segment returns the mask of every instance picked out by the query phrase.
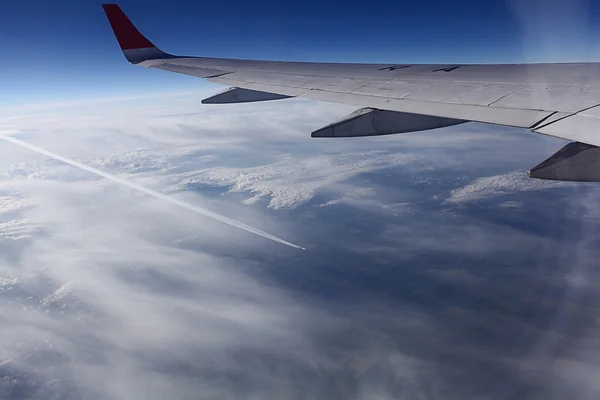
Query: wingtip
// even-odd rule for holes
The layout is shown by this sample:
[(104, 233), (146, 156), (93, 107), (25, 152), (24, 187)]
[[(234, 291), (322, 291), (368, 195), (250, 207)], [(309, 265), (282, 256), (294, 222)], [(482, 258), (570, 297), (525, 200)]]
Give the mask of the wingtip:
[(115, 35), (120, 46), (123, 51), (140, 49), (155, 48), (156, 46), (143, 35), (139, 31), (117, 4), (102, 4), (103, 8)]
[(117, 4), (112, 3), (110, 4), (101, 4), (108, 19), (118, 43), (126, 58), (131, 63), (136, 64), (148, 60), (170, 58), (174, 56), (164, 52), (158, 48), (139, 31)]
[(106, 13), (118, 11), (122, 12), (122, 11), (119, 5), (114, 3), (106, 3), (102, 4), (102, 7), (105, 12)]

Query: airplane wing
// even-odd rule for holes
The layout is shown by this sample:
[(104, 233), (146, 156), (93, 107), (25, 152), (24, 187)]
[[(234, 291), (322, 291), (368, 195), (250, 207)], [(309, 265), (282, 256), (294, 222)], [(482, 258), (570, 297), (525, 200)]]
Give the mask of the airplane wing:
[(116, 4), (105, 4), (103, 7), (126, 59), (133, 64), (202, 78), (210, 82), (231, 86), (227, 90), (204, 100), (205, 104), (239, 103), (282, 99), (295, 97), (360, 106), (357, 111), (342, 119), (312, 133), (311, 137), (349, 137), (381, 135), (428, 130), (472, 121), (525, 128), (540, 133), (579, 142), (577, 146), (567, 146), (530, 171), (530, 176), (543, 179), (586, 181), (600, 181), (600, 168), (595, 167), (600, 161), (600, 100), (600, 63), (524, 64), (456, 64), (442, 65), (420, 64), (361, 64), (286, 62), (177, 56), (163, 52), (141, 34)]

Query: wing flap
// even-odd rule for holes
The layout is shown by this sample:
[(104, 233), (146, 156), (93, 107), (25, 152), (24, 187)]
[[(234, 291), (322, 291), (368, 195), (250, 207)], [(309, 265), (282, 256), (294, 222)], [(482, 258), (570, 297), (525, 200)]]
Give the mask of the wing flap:
[(261, 83), (243, 82), (230, 78), (231, 74), (226, 76), (209, 79), (210, 82), (234, 86), (240, 86), (251, 89), (276, 93), (322, 101), (359, 106), (369, 105), (374, 108), (395, 111), (472, 121), (527, 128), (552, 115), (551, 111), (513, 109), (471, 105), (398, 99), (354, 93), (348, 93), (332, 92), (324, 90), (312, 90), (274, 85), (266, 85)]
[(543, 124), (532, 130), (535, 132), (557, 137), (563, 138), (596, 146), (600, 146), (600, 107), (595, 107), (555, 120), (549, 123)]
[(205, 79), (212, 78), (225, 75), (233, 73), (230, 71), (226, 71), (219, 69), (207, 67), (196, 67), (166, 63), (156, 64), (149, 68), (154, 68), (168, 71), (187, 75), (201, 78)]
[(309, 89), (323, 89), (335, 92), (343, 92), (345, 93), (352, 92), (371, 83), (371, 80), (361, 78), (341, 77), (320, 77), (307, 84), (303, 85), (304, 88)]
[(275, 85), (269, 85), (261, 83), (249, 82), (243, 81), (236, 79), (232, 79), (233, 74), (227, 74), (229, 75), (207, 79), (208, 82), (219, 84), (250, 89), (259, 91), (275, 93), (295, 97), (308, 91), (310, 89), (296, 87)]
[(517, 108), (532, 108), (544, 110), (552, 110), (562, 112), (577, 112), (586, 108), (600, 104), (600, 91), (588, 88), (582, 85), (559, 86), (537, 85), (529, 85), (506, 96), (491, 104), (493, 107)]
[(521, 89), (522, 85), (510, 84), (505, 84), (499, 85), (478, 83), (459, 83), (448, 85), (447, 83), (439, 82), (413, 81), (411, 82), (373, 82), (352, 92), (354, 93), (421, 101), (434, 101), (450, 103), (486, 106), (517, 90)]
[(351, 94), (334, 93), (316, 90), (309, 90), (298, 96), (315, 100), (334, 102), (353, 105), (362, 105), (367, 104), (373, 107), (381, 109), (441, 117), (519, 127), (528, 128), (541, 120), (550, 116), (553, 112), (537, 110), (527, 110), (503, 108), (497, 108), (482, 106), (410, 100)]

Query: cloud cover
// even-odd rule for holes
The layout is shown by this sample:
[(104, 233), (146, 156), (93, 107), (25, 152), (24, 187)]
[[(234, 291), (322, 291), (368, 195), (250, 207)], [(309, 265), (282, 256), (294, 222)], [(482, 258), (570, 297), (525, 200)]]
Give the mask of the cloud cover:
[[(597, 190), (574, 185), (548, 187), (520, 176), (532, 158), (551, 154), (561, 143), (516, 131), (473, 125), (421, 134), (362, 140), (318, 141), (307, 139), (307, 133), (348, 111), (343, 107), (304, 102), (285, 102), (227, 108), (200, 107), (193, 96), (186, 95), (125, 106), (121, 103), (56, 111), (55, 115), (1, 121), (13, 134), (58, 153), (306, 244), (309, 250), (300, 254), (185, 212), (51, 160), (5, 144), (0, 144), (0, 393), (3, 398), (151, 399), (176, 398), (384, 399), (555, 398), (595, 396), (598, 359), (597, 326)], [(519, 203), (520, 208), (498, 211), (497, 201)]]

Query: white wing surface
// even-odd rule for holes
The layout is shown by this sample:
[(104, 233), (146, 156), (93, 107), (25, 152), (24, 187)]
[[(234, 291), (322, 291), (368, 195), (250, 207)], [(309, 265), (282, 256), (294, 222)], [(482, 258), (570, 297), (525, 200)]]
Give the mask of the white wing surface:
[[(585, 158), (592, 169), (600, 160), (600, 151), (594, 151), (600, 144), (600, 63), (443, 65), (310, 63), (304, 62), (285, 62), (176, 56), (161, 51), (138, 31), (117, 5), (109, 4), (103, 6), (119, 43), (128, 61), (134, 64), (202, 78), (211, 82), (231, 86), (227, 90), (202, 102), (216, 104), (273, 100), (295, 97), (360, 106), (361, 109), (340, 121), (313, 132), (313, 137), (339, 137), (380, 135), (433, 129), (471, 121), (526, 128), (533, 131), (587, 144)], [(546, 176), (538, 171), (534, 177), (545, 179), (561, 179), (556, 176), (567, 176), (574, 180), (590, 180), (589, 175), (581, 176), (572, 173), (572, 162), (564, 164), (564, 151), (558, 159), (549, 158), (552, 173)], [(561, 168), (571, 168), (567, 173), (559, 173)]]

